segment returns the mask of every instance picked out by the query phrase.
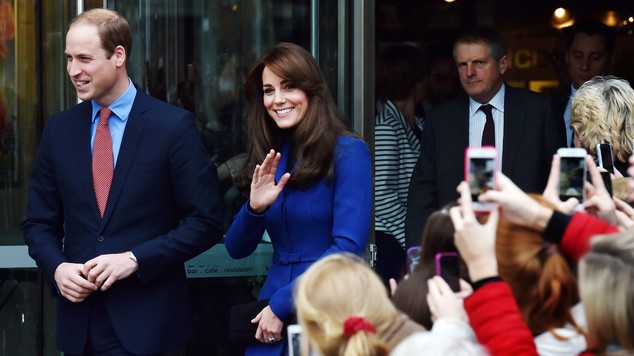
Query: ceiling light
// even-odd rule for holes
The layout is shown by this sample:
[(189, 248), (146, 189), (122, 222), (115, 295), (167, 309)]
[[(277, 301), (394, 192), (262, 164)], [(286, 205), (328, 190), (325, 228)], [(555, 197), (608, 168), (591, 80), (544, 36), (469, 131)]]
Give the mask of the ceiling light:
[(574, 23), (574, 18), (569, 10), (560, 6), (559, 8), (555, 9), (551, 17), (551, 25), (557, 29), (559, 29), (570, 26)]

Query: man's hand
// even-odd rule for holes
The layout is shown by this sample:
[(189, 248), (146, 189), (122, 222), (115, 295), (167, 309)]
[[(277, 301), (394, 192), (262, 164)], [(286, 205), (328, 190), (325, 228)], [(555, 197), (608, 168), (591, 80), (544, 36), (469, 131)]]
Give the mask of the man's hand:
[(95, 283), (88, 281), (83, 273), (83, 264), (78, 264), (65, 262), (59, 265), (56, 269), (54, 275), (54, 279), (61, 294), (64, 297), (70, 301), (75, 303), (84, 301), (90, 294), (98, 289), (98, 287)]
[(85, 275), (88, 281), (93, 283), (103, 291), (108, 290), (115, 282), (126, 278), (138, 270), (138, 264), (130, 258), (130, 251), (124, 253), (101, 255), (86, 262), (83, 267), (83, 275)]

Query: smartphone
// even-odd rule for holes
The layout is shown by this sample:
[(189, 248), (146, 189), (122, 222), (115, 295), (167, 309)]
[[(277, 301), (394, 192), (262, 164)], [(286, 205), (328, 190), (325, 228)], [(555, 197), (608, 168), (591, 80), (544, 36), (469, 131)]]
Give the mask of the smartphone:
[(581, 204), (585, 199), (585, 186), (587, 174), (587, 168), (585, 160), (587, 153), (585, 149), (581, 148), (561, 148), (556, 152), (560, 157), (560, 169), (559, 192), (559, 198), (563, 201), (573, 197), (578, 199)]
[(598, 166), (603, 168), (609, 172), (610, 174), (614, 174), (614, 165), (613, 156), (612, 145), (608, 143), (601, 143), (597, 144), (596, 148), (597, 162)]
[(490, 211), (495, 206), (491, 203), (483, 203), (478, 201), (479, 195), (489, 190), (498, 188), (495, 181), (495, 173), (498, 169), (498, 155), (497, 150), (493, 147), (468, 147), (465, 152), (465, 179), (468, 183), (470, 188), (472, 200), (472, 206), (475, 213), (485, 213)]
[(421, 257), (420, 253), (422, 248), (420, 247), (422, 246), (413, 246), (409, 248), (408, 249), (406, 255), (407, 259), (407, 263), (408, 271), (409, 275), (411, 275), (419, 263)]
[(301, 325), (297, 324), (291, 324), (287, 326), (288, 354), (290, 356), (301, 356)]
[(613, 197), (612, 178), (610, 172), (602, 171), (600, 173), (605, 187), (611, 197)]
[(456, 292), (460, 291), (460, 285), (459, 281), (460, 277), (460, 259), (458, 253), (454, 252), (440, 252), (435, 255), (436, 269), (436, 274), (442, 277), (448, 284), (453, 291)]

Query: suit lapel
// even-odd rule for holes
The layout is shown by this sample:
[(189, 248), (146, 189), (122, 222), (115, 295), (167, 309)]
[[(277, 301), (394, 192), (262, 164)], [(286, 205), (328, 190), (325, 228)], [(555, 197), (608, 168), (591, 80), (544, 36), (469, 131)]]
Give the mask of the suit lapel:
[(123, 187), (127, 175), (134, 159), (134, 156), (137, 151), (144, 128), (148, 119), (147, 115), (148, 97), (141, 89), (137, 87), (137, 92), (124, 132), (117, 161), (105, 211), (103, 220), (104, 226), (108, 219), (117, 202)]
[(558, 119), (563, 119), (564, 113), (569, 100), (571, 92), (569, 87), (568, 90), (562, 93), (556, 95), (553, 99), (553, 109), (555, 114)]
[(90, 197), (89, 199), (94, 218), (98, 221), (101, 220), (95, 196), (92, 175), (92, 158), (91, 141), (92, 105), (90, 101), (84, 101), (77, 106), (78, 111), (77, 116), (71, 119), (78, 121), (72, 125), (74, 131), (75, 129), (76, 149), (77, 156), (75, 162), (78, 162), (78, 171), (81, 176), (82, 188), (86, 197)]
[(521, 135), (526, 118), (526, 109), (522, 103), (522, 97), (517, 95), (517, 91), (513, 88), (505, 84), (504, 122), (503, 152), (502, 163), (503, 173), (508, 176), (512, 175), (512, 171), (516, 162), (522, 158), (518, 156)]

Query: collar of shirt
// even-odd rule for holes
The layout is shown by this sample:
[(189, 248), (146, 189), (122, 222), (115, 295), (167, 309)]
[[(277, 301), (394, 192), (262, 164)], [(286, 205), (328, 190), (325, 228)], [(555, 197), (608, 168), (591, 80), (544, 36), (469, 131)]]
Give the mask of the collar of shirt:
[[(137, 92), (136, 88), (131, 81), (128, 77), (129, 84), (128, 89), (108, 107), (115, 115), (118, 119), (124, 122), (127, 121), (130, 112)], [(102, 107), (94, 100), (92, 100), (92, 122), (94, 125), (98, 117), (98, 112)]]
[(469, 97), (469, 117), (473, 119), (473, 116), (479, 113), (484, 114), (479, 110), (481, 105), (490, 104), (494, 107), (493, 108), (499, 111), (503, 114), (504, 112), (505, 84), (503, 84), (500, 89), (491, 100), (487, 103), (480, 103), (473, 99), (474, 98)]
[[(113, 163), (116, 169), (116, 165), (122, 141), (123, 135), (132, 106), (137, 93), (137, 90), (128, 77), (129, 84), (128, 88), (123, 95), (116, 99), (109, 107), (114, 114), (109, 121), (109, 126), (113, 147)], [(92, 101), (92, 112), (91, 137), (91, 149), (93, 148), (94, 142), (94, 137), (96, 132), (98, 116), (98, 112), (102, 107), (93, 100)], [(115, 116), (118, 120), (112, 120)]]

